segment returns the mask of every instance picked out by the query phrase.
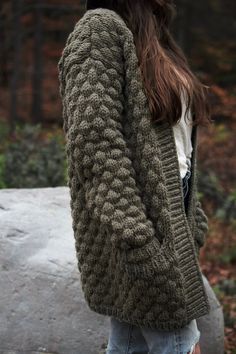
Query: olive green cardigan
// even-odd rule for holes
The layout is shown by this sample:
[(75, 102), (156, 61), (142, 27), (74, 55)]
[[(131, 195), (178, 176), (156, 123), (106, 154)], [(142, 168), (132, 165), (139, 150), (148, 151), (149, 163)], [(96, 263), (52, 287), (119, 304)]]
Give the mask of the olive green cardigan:
[(101, 314), (112, 316), (129, 323), (158, 329), (171, 330), (183, 327), (192, 320), (209, 312), (209, 305), (202, 278), (198, 260), (199, 248), (203, 246), (208, 228), (208, 220), (197, 198), (196, 157), (197, 137), (197, 127), (194, 127), (192, 136), (193, 150), (192, 176), (190, 180), (190, 196), (187, 214), (185, 214), (182, 186), (173, 131), (168, 122), (154, 123), (151, 117), (141, 78), (132, 34), (120, 16), (113, 10), (98, 8), (87, 11), (77, 23), (69, 36), (58, 64), (61, 96), (63, 105), (63, 127), (66, 138), (66, 149), (68, 161), (68, 183), (71, 199), (71, 211), (77, 259), (83, 293), (90, 309)]

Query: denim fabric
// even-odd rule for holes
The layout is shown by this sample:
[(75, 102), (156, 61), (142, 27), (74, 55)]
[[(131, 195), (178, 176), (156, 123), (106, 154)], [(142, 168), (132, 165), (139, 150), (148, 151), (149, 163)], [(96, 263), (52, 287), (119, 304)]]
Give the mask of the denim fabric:
[(190, 169), (188, 169), (185, 175), (182, 179), (182, 184), (184, 199), (185, 207), (185, 211), (187, 207), (188, 198), (189, 194), (189, 183), (191, 175), (191, 173)]
[[(124, 322), (122, 322), (112, 316), (110, 318), (110, 331), (106, 354), (192, 354), (196, 343), (199, 342), (200, 336), (200, 332), (197, 326), (197, 323), (195, 319), (191, 321), (188, 325), (180, 329), (172, 331), (166, 331), (156, 330), (145, 327), (140, 327)], [(183, 192), (185, 205), (185, 209), (187, 206), (186, 200), (187, 201), (189, 189), (189, 181), (191, 174), (190, 170), (188, 170), (182, 181)]]
[(124, 322), (120, 321), (114, 317), (110, 317), (110, 333), (107, 348), (105, 353), (108, 354), (188, 354), (192, 353), (195, 345), (200, 340), (200, 331), (198, 330), (196, 320), (191, 321), (188, 325), (181, 329), (170, 331), (164, 331), (156, 330), (144, 327), (140, 327)]

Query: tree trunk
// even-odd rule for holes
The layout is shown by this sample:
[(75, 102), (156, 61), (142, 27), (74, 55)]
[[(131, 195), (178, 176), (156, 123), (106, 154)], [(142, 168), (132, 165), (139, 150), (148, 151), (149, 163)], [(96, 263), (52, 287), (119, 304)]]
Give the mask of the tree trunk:
[(34, 33), (34, 62), (33, 66), (32, 89), (32, 120), (34, 123), (38, 123), (42, 121), (43, 117), (42, 106), (42, 92), (43, 70), (42, 45), (43, 40), (42, 25), (42, 10), (40, 6), (40, 2), (35, 0), (34, 15), (35, 30)]
[(13, 56), (10, 87), (10, 132), (14, 132), (16, 122), (18, 117), (18, 96), (17, 94), (19, 86), (20, 70), (20, 66), (21, 56), (20, 56), (22, 36), (22, 29), (20, 20), (22, 11), (22, 0), (12, 0), (12, 39), (11, 39), (13, 51)]

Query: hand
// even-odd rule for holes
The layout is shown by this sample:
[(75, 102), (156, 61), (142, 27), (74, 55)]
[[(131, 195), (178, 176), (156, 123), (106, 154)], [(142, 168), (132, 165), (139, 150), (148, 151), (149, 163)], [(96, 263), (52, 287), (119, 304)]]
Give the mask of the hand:
[(190, 351), (186, 354), (201, 354), (201, 351), (199, 341), (195, 346), (193, 350), (194, 351)]

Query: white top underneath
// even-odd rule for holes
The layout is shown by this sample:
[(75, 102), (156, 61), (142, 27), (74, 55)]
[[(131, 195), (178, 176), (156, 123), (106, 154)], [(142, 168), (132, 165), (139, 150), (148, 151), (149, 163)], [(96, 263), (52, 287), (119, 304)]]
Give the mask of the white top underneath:
[(182, 113), (181, 118), (179, 122), (173, 126), (175, 141), (177, 152), (180, 171), (181, 177), (182, 178), (184, 177), (188, 169), (190, 169), (191, 163), (191, 158), (193, 147), (192, 149), (191, 135), (192, 131), (192, 127), (189, 122), (192, 122), (192, 115), (190, 109), (188, 112), (186, 116), (186, 123), (184, 118), (184, 114), (186, 111), (186, 102), (184, 99), (183, 95), (181, 95), (182, 103)]

